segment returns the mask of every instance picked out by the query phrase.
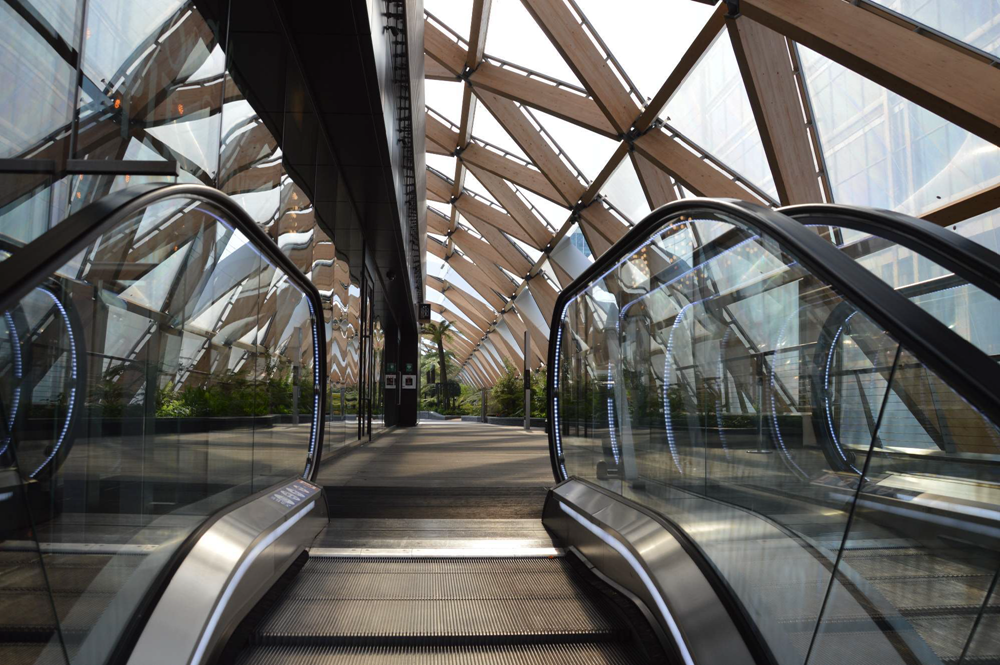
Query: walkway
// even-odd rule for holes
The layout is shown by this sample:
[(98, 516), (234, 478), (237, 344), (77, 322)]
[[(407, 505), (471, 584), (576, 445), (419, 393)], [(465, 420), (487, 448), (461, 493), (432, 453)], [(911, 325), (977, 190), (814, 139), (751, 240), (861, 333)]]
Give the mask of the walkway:
[(475, 423), (435, 422), (386, 433), (373, 443), (353, 449), (325, 464), (319, 478), (329, 497), (331, 524), (316, 546), (327, 548), (376, 549), (420, 548), (457, 548), (492, 549), (510, 547), (551, 547), (551, 541), (539, 521), (547, 488), (553, 484), (546, 433)]

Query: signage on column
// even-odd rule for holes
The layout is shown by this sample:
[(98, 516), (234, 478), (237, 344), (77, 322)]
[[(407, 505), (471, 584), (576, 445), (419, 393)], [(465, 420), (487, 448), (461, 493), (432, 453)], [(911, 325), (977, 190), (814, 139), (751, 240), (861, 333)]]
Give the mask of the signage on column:
[(431, 308), (429, 303), (420, 303), (418, 311), (418, 318), (419, 322), (423, 323), (427, 323), (431, 322)]
[(404, 374), (402, 377), (402, 389), (407, 390), (416, 390), (416, 374)]
[(395, 390), (397, 385), (396, 380), (397, 376), (396, 373), (392, 373), (385, 376), (385, 388), (388, 390)]

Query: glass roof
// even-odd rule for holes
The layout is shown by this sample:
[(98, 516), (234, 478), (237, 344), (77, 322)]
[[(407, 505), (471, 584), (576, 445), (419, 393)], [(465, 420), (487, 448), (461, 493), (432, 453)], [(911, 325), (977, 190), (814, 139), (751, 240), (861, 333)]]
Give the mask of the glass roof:
[[(639, 149), (647, 132), (659, 132), (697, 154), (721, 179), (737, 182), (750, 199), (771, 207), (783, 204), (767, 154), (769, 132), (762, 132), (744, 78), (752, 69), (753, 50), (733, 48), (740, 35), (718, 18), (725, 8), (691, 0), (560, 0), (553, 12), (564, 11), (559, 27), (575, 26), (587, 39), (555, 33), (551, 40), (519, 0), (493, 0), (489, 7), (484, 60), (502, 68), (487, 90), (479, 86), (475, 73), (468, 79), (473, 96), (485, 92), (514, 102), (524, 115), (506, 117), (507, 130), (480, 101), (471, 120), (471, 144), (459, 148), (457, 166), (475, 168), (476, 176), (466, 169), (464, 188), (492, 205), (475, 224), (495, 226), (520, 250), (517, 257), (492, 253), (481, 244), (489, 241), (470, 227), (469, 233), (481, 242), (465, 251), (462, 237), (453, 239), (454, 261), (428, 254), (428, 274), (446, 279), (500, 320), (481, 332), (487, 337), (527, 328), (537, 340), (547, 338), (550, 331), (539, 323), (536, 308), (547, 320), (558, 290), (596, 258), (579, 225), (581, 208), (601, 205), (600, 220), (623, 217), (622, 232), (648, 215), (664, 181), (683, 197), (693, 195), (679, 182), (692, 182)], [(819, 197), (838, 202), (886, 207), (917, 215), (1000, 184), (1000, 148), (841, 65), (779, 36), (782, 52), (788, 45), (788, 76), (796, 82), (796, 96), (782, 101), (813, 147), (806, 158), (823, 186)], [(1000, 56), (1000, 0), (858, 0), (864, 15), (906, 24), (940, 42), (950, 40), (981, 61)], [(473, 0), (426, 0), (426, 11), (468, 43), (471, 33)], [(448, 119), (455, 129), (462, 124), (462, 83), (426, 81), (426, 104)], [(996, 244), (1000, 211), (973, 218), (955, 228), (985, 245)], [(580, 68), (581, 81), (561, 54), (567, 43), (604, 62), (595, 72)], [(486, 350), (456, 360), (473, 375), (497, 361)], [(689, 67), (666, 94), (662, 108), (645, 109), (678, 66)], [(427, 165), (454, 178), (457, 158), (428, 154)], [(636, 105), (624, 130), (613, 109), (624, 103)], [(511, 272), (512, 263), (531, 263), (529, 282)], [(528, 285), (534, 305), (530, 317), (519, 299)], [(551, 95), (529, 95), (540, 82), (558, 89)], [(427, 298), (440, 303), (439, 284), (430, 280)], [(696, 39), (708, 24), (719, 28), (714, 39)], [(428, 205), (450, 216), (450, 206), (432, 202)], [(584, 89), (615, 98), (599, 101)], [(518, 77), (534, 80), (523, 86)]]

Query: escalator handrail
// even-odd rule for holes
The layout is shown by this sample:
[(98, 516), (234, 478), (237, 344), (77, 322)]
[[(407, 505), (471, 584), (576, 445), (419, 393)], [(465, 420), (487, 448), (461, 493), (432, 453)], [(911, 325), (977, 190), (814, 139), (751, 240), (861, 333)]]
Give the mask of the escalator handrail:
[(953, 231), (924, 220), (893, 211), (835, 204), (802, 204), (777, 209), (802, 223), (837, 226), (864, 233), (891, 241), (933, 261), (983, 291), (1000, 301), (1000, 256), (982, 245)]
[(302, 476), (309, 481), (315, 480), (321, 459), (323, 428), (322, 420), (325, 409), (326, 346), (322, 304), (318, 290), (312, 283), (238, 203), (220, 190), (198, 184), (151, 183), (126, 188), (110, 194), (84, 207), (18, 250), (0, 263), (0, 284), (5, 286), (0, 293), (0, 312), (7, 311), (107, 230), (150, 205), (172, 198), (185, 198), (203, 201), (214, 206), (230, 217), (226, 220), (242, 232), (267, 259), (286, 273), (288, 279), (301, 289), (309, 302), (314, 324), (314, 389), (319, 400), (314, 410), (310, 443), (312, 451), (307, 458)]
[(705, 210), (729, 215), (779, 243), (794, 260), (833, 288), (855, 307), (884, 329), (890, 336), (925, 364), (975, 408), (996, 423), (1000, 423), (1000, 395), (995, 390), (1000, 384), (1000, 366), (970, 342), (951, 330), (931, 314), (900, 294), (878, 277), (801, 223), (777, 211), (738, 200), (692, 198), (673, 202), (656, 209), (631, 229), (558, 295), (552, 317), (547, 362), (549, 377), (547, 384), (547, 402), (553, 421), (549, 431), (550, 460), (556, 482), (564, 481), (557, 444), (558, 428), (555, 385), (563, 315), (568, 303), (662, 228), (665, 221), (686, 212)]

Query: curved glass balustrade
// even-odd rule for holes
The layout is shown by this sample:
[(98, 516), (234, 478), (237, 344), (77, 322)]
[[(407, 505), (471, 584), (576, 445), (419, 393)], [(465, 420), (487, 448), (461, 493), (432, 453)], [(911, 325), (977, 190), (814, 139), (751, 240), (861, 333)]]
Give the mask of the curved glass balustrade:
[[(987, 402), (951, 388), (961, 380), (954, 367), (971, 363), (991, 377), (997, 367), (977, 333), (977, 316), (993, 316), (986, 306), (971, 314), (972, 332), (963, 339), (955, 323), (897, 281), (871, 288), (872, 277), (849, 247), (801, 245), (790, 218), (740, 207), (696, 201), (668, 206), (644, 222), (560, 297), (551, 338), (550, 376), (553, 429), (550, 438), (558, 478), (575, 477), (600, 485), (651, 509), (682, 528), (730, 590), (779, 663), (826, 662), (850, 653), (866, 664), (958, 661), (976, 626), (989, 625), (994, 613), (986, 598), (998, 571), (1000, 437)], [(980, 636), (977, 649), (999, 655)], [(939, 302), (956, 292), (931, 290)]]
[[(140, 603), (184, 543), (215, 511), (292, 476), (312, 474), (320, 448), (324, 341), (316, 291), (229, 198), (202, 186), (166, 186), (124, 191), (98, 204), (114, 221), (109, 223), (87, 208), (60, 225), (60, 230), (103, 224), (99, 232), (59, 248), (48, 235), (16, 251), (3, 265), (35, 255), (58, 268), (24, 276), (26, 293), (8, 306), (0, 321), (0, 404), (3, 426), (0, 449), (0, 630), (10, 654), (61, 659), (63, 647), (71, 662), (104, 662), (141, 609)], [(72, 258), (43, 258), (68, 248)]]

